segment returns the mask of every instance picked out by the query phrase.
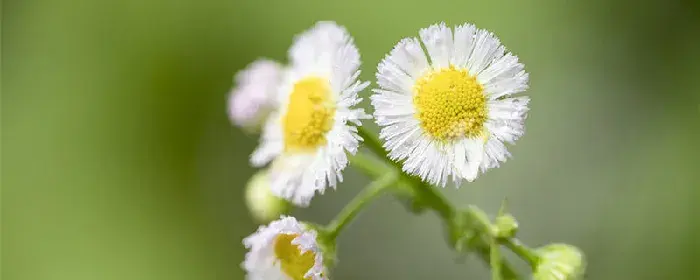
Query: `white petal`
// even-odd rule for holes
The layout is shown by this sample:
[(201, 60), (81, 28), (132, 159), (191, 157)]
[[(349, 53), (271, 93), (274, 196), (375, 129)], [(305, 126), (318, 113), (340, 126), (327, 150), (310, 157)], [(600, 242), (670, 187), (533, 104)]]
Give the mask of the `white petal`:
[(411, 78), (416, 79), (420, 77), (429, 67), (428, 61), (418, 39), (414, 38), (405, 38), (398, 43), (387, 57), (387, 60), (398, 66), (398, 68), (410, 76)]
[[(482, 161), (484, 156), (484, 139), (478, 138), (465, 138), (456, 144), (455, 160), (459, 160), (460, 161), (455, 163), (455, 167), (460, 176), (470, 182), (476, 179)], [(464, 158), (457, 158), (457, 156), (464, 156)]]
[(403, 71), (401, 69), (398, 65), (395, 64), (387, 58), (384, 58), (380, 63), (376, 74), (377, 82), (382, 88), (396, 92), (409, 95), (412, 94), (412, 88), (415, 82), (413, 78)]
[(519, 97), (515, 98), (507, 98), (500, 100), (491, 100), (487, 102), (489, 117), (485, 125), (491, 136), (505, 142), (512, 143), (524, 134), (524, 122), (527, 117), (529, 98), (527, 97)]
[(481, 171), (484, 172), (488, 169), (492, 168), (496, 168), (500, 166), (500, 162), (505, 162), (511, 155), (507, 150), (504, 144), (500, 141), (494, 137), (490, 137), (486, 143), (484, 153), (484, 159), (480, 166)]
[(283, 144), (280, 142), (271, 142), (267, 143), (264, 143), (254, 150), (253, 154), (251, 155), (250, 162), (253, 166), (257, 167), (261, 167), (265, 165), (282, 152), (283, 148)]
[(280, 154), (283, 149), (283, 140), (281, 124), (279, 120), (279, 112), (275, 112), (270, 115), (263, 129), (259, 145), (251, 156), (250, 161), (251, 164), (256, 167), (262, 167)]
[(467, 65), (470, 75), (478, 76), (480, 72), (486, 68), (490, 63), (504, 55), (505, 47), (500, 44), (500, 40), (493, 35), (495, 34), (483, 29), (478, 29), (477, 32), (472, 53), (468, 61)]
[(524, 71), (520, 71), (512, 76), (494, 81), (485, 84), (485, 90), (490, 100), (494, 100), (503, 97), (522, 92), (528, 89), (529, 74)]
[(424, 44), (430, 57), (431, 63), (434, 69), (448, 67), (453, 49), (453, 41), (452, 30), (443, 23), (432, 25), (427, 28), (421, 29), (419, 33), (422, 41)]
[(452, 55), (451, 63), (457, 67), (462, 68), (466, 68), (468, 60), (472, 53), (474, 47), (474, 43), (476, 35), (476, 27), (471, 24), (464, 24), (455, 28), (454, 41), (454, 51)]
[(518, 57), (511, 54), (512, 53), (507, 53), (507, 54), (498, 59), (494, 61), (483, 71), (477, 77), (478, 81), (482, 84), (487, 84), (491, 82), (495, 82), (506, 79), (512, 78), (524, 69), (524, 65), (518, 62)]

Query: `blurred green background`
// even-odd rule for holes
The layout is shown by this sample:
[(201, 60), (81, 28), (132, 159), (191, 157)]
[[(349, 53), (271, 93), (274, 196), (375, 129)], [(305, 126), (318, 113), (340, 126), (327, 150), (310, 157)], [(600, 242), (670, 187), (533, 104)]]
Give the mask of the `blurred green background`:
[[(235, 72), (260, 56), (284, 60), (293, 36), (319, 20), (334, 20), (350, 29), (364, 58), (362, 79), (374, 81), (375, 66), (400, 38), (417, 35), (418, 29), (443, 20), (452, 25), (470, 22), (494, 32), (524, 62), (531, 79), (531, 112), (525, 137), (510, 149), (515, 158), (460, 189), (441, 189), (456, 205), (477, 204), (494, 214), (504, 196), (510, 199), (511, 210), (521, 223), (521, 238), (533, 246), (559, 241), (578, 245), (589, 255), (588, 279), (698, 279), (700, 208), (700, 11), (698, 1), (451, 1), (363, 0), (350, 1), (118, 0), (5, 0), (2, 4), (2, 279), (243, 279), (239, 265), (245, 254), (240, 240), (256, 229), (243, 203), (243, 186), (254, 170), (246, 162), (257, 140), (230, 125), (225, 113), (225, 98)], [(372, 204), (341, 236), (335, 279), (487, 279), (488, 269), (474, 258), (459, 259), (446, 245), (438, 217), (430, 213), (414, 217), (392, 198), (384, 197)], [(299, 218), (326, 224), (368, 180), (349, 169), (340, 188), (315, 199), (311, 208), (294, 211)]]

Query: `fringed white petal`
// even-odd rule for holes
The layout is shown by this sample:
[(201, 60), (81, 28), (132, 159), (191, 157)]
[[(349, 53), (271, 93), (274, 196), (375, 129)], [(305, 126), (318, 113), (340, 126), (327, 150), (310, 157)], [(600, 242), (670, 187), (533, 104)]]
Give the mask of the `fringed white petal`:
[[(450, 180), (458, 185), (462, 180), (473, 181), (478, 177), (478, 173), (497, 167), (510, 156), (503, 142), (512, 143), (524, 134), (524, 121), (527, 116), (529, 97), (508, 97), (527, 89), (528, 75), (516, 56), (508, 52), (494, 34), (470, 24), (464, 24), (451, 29), (442, 23), (420, 30), (419, 34), (426, 51), (422, 50), (417, 38), (407, 38), (400, 41), (378, 66), (377, 78), (379, 88), (373, 90), (374, 94), (370, 97), (376, 122), (381, 127), (380, 136), (391, 160), (403, 161), (403, 170), (435, 185), (445, 186)], [(467, 137), (449, 140), (436, 140), (422, 129), (413, 100), (415, 82), (428, 72), (442, 69), (448, 67), (464, 69), (482, 85), (487, 99), (486, 109), (487, 115), (482, 136)]]
[(430, 57), (431, 63), (433, 68), (436, 69), (444, 68), (449, 66), (452, 54), (454, 50), (452, 30), (443, 23), (431, 26), (427, 28), (421, 29), (419, 33), (422, 41), (424, 44)]
[[(327, 187), (335, 188), (338, 182), (343, 181), (342, 172), (348, 164), (347, 153), (356, 154), (361, 138), (357, 133), (357, 126), (361, 126), (361, 120), (371, 117), (361, 108), (355, 108), (362, 101), (358, 94), (368, 86), (370, 82), (362, 82), (358, 80), (359, 75), (360, 57), (352, 38), (344, 28), (332, 22), (321, 22), (296, 37), (294, 43), (289, 52), (291, 64), (278, 93), (281, 106), (275, 120), (268, 121), (260, 146), (252, 156), (252, 162), (257, 164), (273, 161), (270, 171), (271, 184), (273, 193), (292, 202), (298, 206), (308, 206), (315, 193), (324, 193)], [(284, 137), (282, 123), (279, 119), (285, 115), (289, 105), (289, 97), (298, 81), (310, 77), (319, 77), (328, 81), (335, 109), (332, 128), (325, 135), (325, 144), (312, 151), (300, 152), (284, 151)]]
[(290, 242), (299, 247), (300, 251), (305, 252), (309, 251), (313, 252), (315, 257), (314, 264), (305, 276), (315, 280), (326, 280), (326, 270), (323, 264), (323, 254), (317, 241), (317, 233), (313, 230), (298, 222), (295, 218), (283, 216), (278, 220), (272, 222), (268, 225), (260, 226), (256, 232), (243, 239), (244, 246), (249, 250), (246, 254), (245, 259), (242, 265), (247, 274), (245, 279), (256, 280), (281, 279), (291, 279), (282, 270), (275, 254), (274, 249), (276, 238), (282, 234), (293, 234), (298, 236)]

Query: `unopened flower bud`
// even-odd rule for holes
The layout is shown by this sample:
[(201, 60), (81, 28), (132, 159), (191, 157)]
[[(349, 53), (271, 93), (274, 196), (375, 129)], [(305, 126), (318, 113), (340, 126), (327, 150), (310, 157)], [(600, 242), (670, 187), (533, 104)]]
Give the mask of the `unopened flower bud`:
[(565, 244), (551, 244), (540, 248), (536, 250), (540, 258), (539, 262), (534, 271), (533, 276), (533, 280), (578, 280), (582, 279), (585, 271), (585, 259), (583, 253), (577, 248), (573, 246)]
[(245, 196), (248, 209), (255, 221), (261, 223), (267, 223), (276, 219), (290, 210), (290, 204), (285, 200), (276, 196), (271, 192), (269, 178), (268, 174), (265, 169), (255, 174), (247, 183)]
[(500, 238), (509, 238), (514, 237), (517, 232), (518, 228), (518, 224), (516, 220), (513, 216), (509, 214), (505, 214), (497, 217), (494, 224), (496, 236)]

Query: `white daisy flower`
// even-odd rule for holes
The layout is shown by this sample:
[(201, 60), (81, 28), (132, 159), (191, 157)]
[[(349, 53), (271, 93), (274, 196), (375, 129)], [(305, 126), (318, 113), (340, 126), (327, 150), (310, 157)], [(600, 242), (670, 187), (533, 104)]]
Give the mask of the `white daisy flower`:
[[(477, 177), (478, 171), (496, 167), (510, 156), (503, 142), (512, 143), (523, 135), (529, 97), (512, 97), (512, 95), (527, 90), (528, 76), (518, 58), (505, 50), (498, 39), (491, 33), (468, 23), (451, 29), (443, 23), (420, 30), (420, 41), (416, 38), (406, 38), (400, 41), (379, 65), (377, 75), (379, 87), (371, 97), (377, 123), (382, 127), (380, 135), (391, 159), (398, 161), (404, 160), (403, 171), (413, 174), (432, 184), (445, 186), (450, 176), (457, 185), (463, 179), (471, 181)], [(421, 47), (421, 40), (428, 54)]]
[(362, 108), (352, 108), (361, 101), (357, 94), (370, 83), (357, 81), (359, 75), (360, 57), (351, 37), (345, 29), (331, 22), (320, 22), (309, 30), (297, 36), (289, 52), (290, 64), (278, 93), (279, 110), (271, 115), (264, 128), (260, 145), (251, 157), (251, 163), (255, 166), (261, 166), (271, 161), (270, 174), (272, 192), (300, 206), (307, 206), (317, 190), (321, 194), (329, 186), (335, 188), (337, 181), (342, 181), (341, 171), (346, 167), (348, 162), (346, 151), (355, 154), (361, 139), (357, 134), (357, 126), (361, 125), (360, 119), (369, 118)]
[(229, 93), (228, 102), (228, 113), (229, 117), (234, 124), (241, 127), (249, 129), (254, 129), (263, 123), (266, 118), (275, 107), (275, 103), (276, 91), (280, 84), (283, 68), (279, 63), (268, 59), (258, 59), (236, 74), (234, 80), (235, 85)]
[(242, 265), (247, 273), (246, 279), (253, 280), (296, 280), (307, 279), (316, 280), (327, 279), (321, 250), (317, 240), (317, 233), (313, 230), (300, 223), (294, 217), (282, 217), (278, 220), (274, 221), (267, 226), (262, 226), (253, 234), (243, 240), (244, 246), (249, 250)]

